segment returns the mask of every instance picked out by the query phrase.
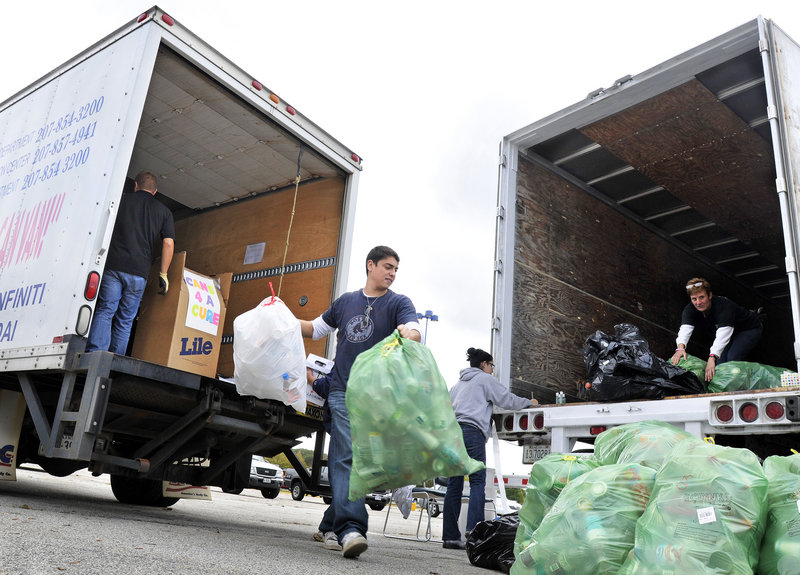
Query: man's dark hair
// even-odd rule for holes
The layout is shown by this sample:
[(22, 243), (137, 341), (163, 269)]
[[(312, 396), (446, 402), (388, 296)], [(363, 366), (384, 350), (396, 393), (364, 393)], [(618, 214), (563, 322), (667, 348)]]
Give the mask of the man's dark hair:
[(143, 171), (136, 175), (135, 180), (137, 184), (139, 189), (148, 191), (153, 192), (157, 192), (157, 177), (154, 173), (147, 171)]
[(492, 363), (493, 359), (492, 355), (485, 351), (481, 349), (477, 348), (469, 348), (467, 351), (467, 356), (470, 366), (475, 368), (480, 367), (481, 363), (486, 362)]
[(391, 248), (387, 246), (376, 246), (370, 250), (367, 256), (365, 264), (366, 273), (368, 274), (368, 262), (372, 261), (377, 265), (381, 260), (392, 257), (399, 263), (400, 259), (397, 253)]

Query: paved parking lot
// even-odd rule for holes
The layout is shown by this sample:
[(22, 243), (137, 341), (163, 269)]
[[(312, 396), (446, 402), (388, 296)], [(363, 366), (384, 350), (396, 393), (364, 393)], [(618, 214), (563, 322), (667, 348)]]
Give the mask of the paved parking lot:
[[(213, 501), (183, 500), (167, 510), (119, 504), (112, 495), (108, 476), (93, 477), (85, 470), (64, 478), (55, 478), (33, 468), (20, 469), (18, 482), (0, 482), (0, 525), (3, 535), (3, 556), (0, 560), (0, 575), (79, 574), (159, 575), (164, 574), (191, 575), (208, 574), (247, 575), (331, 573), (336, 574), (471, 575), (492, 573), (470, 564), (464, 551), (442, 549), (441, 543), (389, 538), (382, 536), (387, 511), (370, 511), (369, 550), (357, 560), (343, 559), (340, 553), (326, 550), (311, 539), (325, 507), (320, 497), (307, 497), (298, 503), (284, 490), (277, 499), (267, 500), (257, 490), (246, 490), (240, 495), (225, 494), (213, 487)], [(393, 507), (386, 533), (415, 538), (418, 510), (407, 520)], [(441, 538), (441, 515), (432, 520), (432, 538)]]

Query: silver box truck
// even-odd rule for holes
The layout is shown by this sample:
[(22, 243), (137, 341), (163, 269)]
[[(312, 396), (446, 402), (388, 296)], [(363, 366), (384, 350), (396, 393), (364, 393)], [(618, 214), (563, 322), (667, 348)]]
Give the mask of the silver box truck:
[[(55, 476), (88, 467), (94, 473), (109, 473), (115, 494), (122, 501), (160, 505), (175, 502), (161, 492), (162, 481), (219, 486), (233, 491), (248, 484), (251, 453), (269, 456), (289, 451), (303, 437), (323, 429), (318, 408), (301, 414), (279, 402), (240, 396), (231, 382), (109, 352), (83, 353), (122, 192), (141, 169), (159, 175), (159, 198), (173, 211), (176, 228), (176, 252), (186, 251), (186, 267), (206, 275), (233, 274), (220, 350), (212, 350), (206, 341), (200, 351), (220, 354), (215, 375), (232, 377), (232, 320), (270, 294), (269, 281), (297, 317), (312, 320), (345, 288), (361, 159), (254, 77), (239, 68), (155, 6), (23, 90), (0, 103), (0, 400), (9, 411), (24, 403), (18, 441), (1, 442), (6, 473), (10, 463), (34, 462)], [(325, 354), (325, 341), (307, 343), (309, 353)], [(132, 341), (159, 335), (139, 329)], [(294, 458), (292, 462), (311, 484), (305, 468)], [(317, 433), (317, 451), (321, 451), (323, 433)]]
[[(695, 434), (715, 436), (718, 443), (748, 447), (760, 455), (788, 454), (800, 431), (800, 392), (790, 389), (639, 401), (583, 404), (579, 391), (587, 376), (583, 357), (584, 341), (598, 330), (613, 334), (616, 324), (635, 324), (657, 357), (671, 358), (686, 296), (684, 282), (695, 275), (709, 279), (714, 292), (766, 313), (765, 333), (750, 360), (796, 372), (800, 358), (799, 207), (800, 179), (800, 47), (773, 22), (760, 17), (639, 74), (623, 76), (579, 102), (510, 134), (502, 142), (499, 182), (492, 348), (501, 381), (517, 394), (536, 397), (543, 404), (555, 404), (556, 393), (564, 392), (568, 403), (499, 416), (501, 435), (526, 444), (525, 458), (529, 463), (551, 450), (563, 452), (611, 426), (650, 418), (670, 422)], [(709, 342), (695, 332), (687, 351), (697, 357), (707, 357)]]

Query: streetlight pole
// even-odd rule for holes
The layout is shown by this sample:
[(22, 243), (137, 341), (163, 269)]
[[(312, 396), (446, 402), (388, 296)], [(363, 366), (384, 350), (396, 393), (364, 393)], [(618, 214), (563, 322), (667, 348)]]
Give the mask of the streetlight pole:
[(436, 315), (430, 310), (426, 310), (425, 314), (417, 312), (418, 319), (425, 319), (425, 331), (423, 339), (423, 344), (426, 344), (427, 340), (427, 336), (428, 322), (433, 321), (435, 322), (439, 320), (438, 315)]

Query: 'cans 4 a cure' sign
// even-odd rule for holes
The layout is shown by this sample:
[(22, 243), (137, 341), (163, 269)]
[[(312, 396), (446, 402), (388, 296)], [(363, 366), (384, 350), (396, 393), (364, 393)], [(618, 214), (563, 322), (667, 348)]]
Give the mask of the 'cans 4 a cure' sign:
[(217, 335), (219, 329), (220, 311), (220, 297), (213, 280), (184, 269), (184, 281), (188, 289), (189, 298), (185, 326), (213, 335)]

